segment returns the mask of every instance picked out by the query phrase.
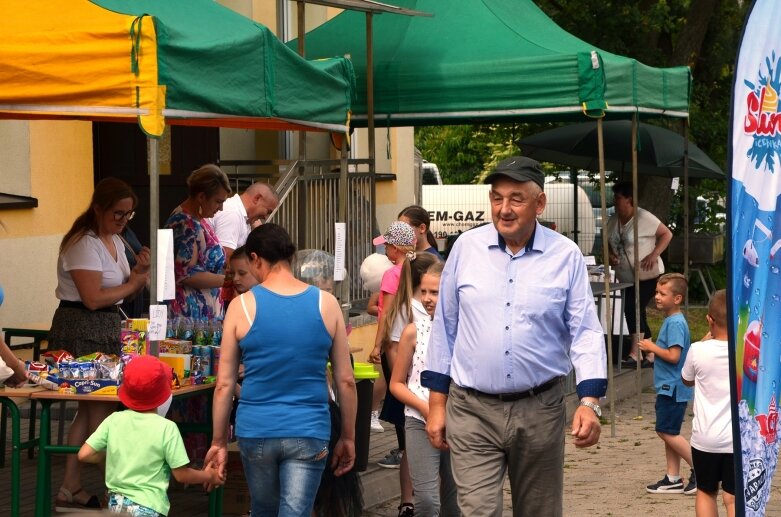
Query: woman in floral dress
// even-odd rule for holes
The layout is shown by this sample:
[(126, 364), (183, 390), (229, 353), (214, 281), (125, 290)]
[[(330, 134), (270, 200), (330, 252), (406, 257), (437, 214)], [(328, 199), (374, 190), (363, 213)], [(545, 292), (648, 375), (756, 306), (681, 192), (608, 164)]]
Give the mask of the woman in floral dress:
[(210, 220), (222, 207), (223, 203), (231, 194), (228, 178), (220, 168), (212, 164), (207, 164), (191, 173), (187, 181), (189, 197), (174, 210), (164, 226), (173, 230), (176, 291), (174, 300), (169, 301), (169, 318), (179, 316), (210, 320), (223, 316), (223, 307), (220, 295), (224, 280), (225, 255)]

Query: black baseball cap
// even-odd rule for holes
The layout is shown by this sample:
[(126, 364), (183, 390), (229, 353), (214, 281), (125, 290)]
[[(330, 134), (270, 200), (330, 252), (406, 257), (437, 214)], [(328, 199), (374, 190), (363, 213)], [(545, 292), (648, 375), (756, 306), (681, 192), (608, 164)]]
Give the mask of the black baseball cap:
[(498, 176), (502, 175), (519, 182), (533, 181), (542, 189), (544, 189), (544, 174), (538, 161), (522, 156), (514, 156), (501, 161), (497, 166), (494, 172), (487, 176), (484, 183), (491, 184), (496, 180)]

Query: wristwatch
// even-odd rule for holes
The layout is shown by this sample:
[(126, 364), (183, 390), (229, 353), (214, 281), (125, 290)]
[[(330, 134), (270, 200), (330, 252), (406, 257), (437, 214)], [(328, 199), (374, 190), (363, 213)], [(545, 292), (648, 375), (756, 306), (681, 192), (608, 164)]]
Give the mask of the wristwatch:
[(588, 407), (594, 411), (598, 418), (602, 418), (602, 411), (600, 406), (591, 402), (587, 401), (581, 401), (579, 406), (584, 406)]

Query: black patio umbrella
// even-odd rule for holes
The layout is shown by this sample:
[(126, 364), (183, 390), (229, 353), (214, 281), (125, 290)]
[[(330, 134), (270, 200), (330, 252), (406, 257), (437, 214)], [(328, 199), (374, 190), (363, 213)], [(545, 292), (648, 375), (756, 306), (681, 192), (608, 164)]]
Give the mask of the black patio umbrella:
[[(589, 122), (565, 126), (541, 132), (523, 139), (518, 143), (524, 155), (539, 161), (551, 162), (587, 170), (599, 170), (597, 143), (597, 124)], [(638, 173), (644, 175), (675, 177), (683, 176), (684, 137), (674, 132), (657, 126), (640, 123), (638, 129)], [(631, 175), (632, 167), (632, 121), (603, 121), (605, 162), (605, 170), (616, 172), (622, 176)], [(702, 178), (725, 179), (725, 173), (700, 149), (690, 141), (688, 145), (689, 158), (688, 169), (690, 178)]]

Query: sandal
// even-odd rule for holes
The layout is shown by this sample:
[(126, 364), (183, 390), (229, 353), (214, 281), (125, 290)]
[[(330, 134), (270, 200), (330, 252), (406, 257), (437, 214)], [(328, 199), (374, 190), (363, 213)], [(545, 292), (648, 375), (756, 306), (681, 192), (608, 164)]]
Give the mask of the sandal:
[(81, 503), (73, 498), (77, 495), (85, 491), (81, 488), (72, 493), (68, 490), (64, 488), (60, 488), (55, 503), (55, 511), (60, 512), (70, 512), (76, 509), (83, 511), (101, 511), (102, 507), (99, 498), (93, 495), (88, 499), (86, 503)]

